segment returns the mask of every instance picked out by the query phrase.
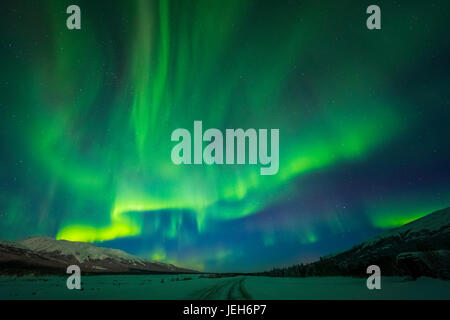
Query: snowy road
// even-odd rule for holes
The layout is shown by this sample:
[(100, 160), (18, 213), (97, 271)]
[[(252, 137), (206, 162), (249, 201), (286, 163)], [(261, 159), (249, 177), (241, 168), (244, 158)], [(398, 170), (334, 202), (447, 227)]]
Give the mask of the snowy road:
[(202, 290), (195, 298), (199, 300), (217, 300), (221, 299), (234, 300), (248, 300), (252, 298), (245, 288), (244, 283), (246, 279), (245, 277), (234, 277), (234, 278), (222, 280), (222, 281), (208, 288)]

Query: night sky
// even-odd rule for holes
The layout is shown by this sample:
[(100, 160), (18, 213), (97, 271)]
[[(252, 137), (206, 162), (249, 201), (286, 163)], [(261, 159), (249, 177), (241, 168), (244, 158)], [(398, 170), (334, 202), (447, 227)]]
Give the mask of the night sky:
[[(151, 259), (208, 271), (253, 271), (314, 260), (324, 255), (349, 248), (371, 236), (450, 205), (450, 78), (449, 1), (299, 1), (247, 1), (243, 0), (143, 1), (39, 1), (19, 0), (0, 4), (0, 239), (16, 240), (37, 234), (121, 249)], [(280, 128), (280, 165), (278, 175), (262, 176), (259, 165), (173, 165), (170, 156), (174, 144), (169, 137), (176, 128), (193, 129), (193, 120), (202, 120), (203, 128)], [(375, 3), (382, 9), (382, 31), (366, 29), (366, 8)], [(78, 3), (82, 13), (82, 30), (66, 29), (66, 7)]]

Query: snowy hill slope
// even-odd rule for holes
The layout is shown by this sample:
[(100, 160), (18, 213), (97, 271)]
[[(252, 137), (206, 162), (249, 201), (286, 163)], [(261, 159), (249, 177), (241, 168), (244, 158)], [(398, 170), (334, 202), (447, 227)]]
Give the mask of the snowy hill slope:
[(445, 234), (450, 234), (450, 208), (446, 208), (435, 212), (397, 228), (385, 232), (380, 235), (365, 242), (364, 245), (366, 247), (374, 245), (379, 242), (391, 238), (398, 238), (406, 242), (421, 239), (426, 239), (431, 235), (440, 233)]
[(425, 275), (446, 278), (450, 277), (450, 207), (432, 213), (398, 228), (387, 231), (354, 247), (350, 250), (326, 257), (324, 263), (335, 265), (335, 269), (347, 272), (351, 274), (364, 274), (366, 267), (372, 264), (379, 265), (385, 274), (397, 275), (402, 274), (408, 274), (414, 276)]
[(450, 207), (430, 214), (398, 228), (392, 229), (359, 244), (348, 250), (324, 256), (318, 261), (306, 264), (299, 264), (285, 268), (276, 268), (257, 275), (301, 277), (318, 276), (346, 276), (367, 277), (367, 267), (371, 265), (379, 266), (383, 275), (408, 276), (415, 279), (421, 276), (425, 276), (450, 280)]
[(19, 244), (31, 250), (43, 253), (49, 253), (58, 252), (64, 255), (73, 256), (78, 262), (82, 263), (88, 260), (103, 260), (109, 258), (122, 260), (130, 262), (132, 264), (144, 264), (145, 260), (131, 255), (121, 250), (98, 247), (88, 243), (78, 242), (74, 242), (63, 240), (56, 240), (46, 237), (33, 237), (22, 241)]
[(46, 237), (34, 237), (18, 242), (14, 242), (0, 241), (0, 273), (60, 273), (65, 272), (66, 267), (73, 264), (80, 266), (82, 272), (93, 273), (186, 273), (196, 272), (191, 270), (180, 268), (170, 264), (149, 261), (129, 254), (121, 250), (98, 247), (92, 244), (62, 240), (57, 240)]

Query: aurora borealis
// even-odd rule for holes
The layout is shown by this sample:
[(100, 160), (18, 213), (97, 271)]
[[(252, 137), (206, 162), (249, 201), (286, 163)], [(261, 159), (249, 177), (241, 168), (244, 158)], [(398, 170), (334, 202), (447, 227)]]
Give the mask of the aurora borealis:
[[(33, 235), (43, 235), (122, 249), (144, 257), (207, 271), (252, 271), (311, 259), (349, 247), (385, 229), (395, 227), (450, 205), (450, 78), (449, 1), (375, 1), (382, 9), (382, 30), (369, 31), (365, 26), (367, 1), (272, 1), (228, 0), (36, 1), (20, 0), (1, 5), (0, 152), (0, 238), (13, 240)], [(206, 128), (279, 128), (279, 172), (272, 176), (260, 175), (257, 165), (209, 165), (175, 166), (171, 160), (171, 133), (178, 128), (189, 128), (200, 119)], [(82, 30), (66, 30), (66, 7), (77, 3), (82, 11)]]

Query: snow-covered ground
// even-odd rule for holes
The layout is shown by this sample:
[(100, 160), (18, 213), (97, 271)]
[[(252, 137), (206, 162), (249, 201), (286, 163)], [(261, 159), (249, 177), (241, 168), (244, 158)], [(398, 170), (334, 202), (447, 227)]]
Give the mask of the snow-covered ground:
[(66, 277), (55, 276), (45, 277), (0, 277), (0, 299), (270, 299), (420, 299), (450, 299), (450, 281), (446, 281), (428, 278), (420, 278), (416, 281), (405, 281), (398, 277), (382, 277), (381, 290), (368, 290), (366, 286), (366, 279), (345, 277), (277, 278), (245, 276), (213, 279), (203, 278), (197, 275), (128, 275), (88, 276), (82, 277), (82, 290), (67, 290), (66, 285)]

